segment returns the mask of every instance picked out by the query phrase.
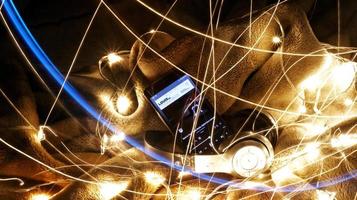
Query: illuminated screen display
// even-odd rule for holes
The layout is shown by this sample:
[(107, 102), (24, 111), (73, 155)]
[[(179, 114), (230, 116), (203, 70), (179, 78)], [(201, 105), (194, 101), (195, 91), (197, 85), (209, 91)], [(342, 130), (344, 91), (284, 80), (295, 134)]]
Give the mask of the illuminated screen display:
[(165, 109), (167, 107), (177, 100), (182, 97), (186, 94), (191, 91), (195, 88), (195, 86), (191, 79), (186, 75), (185, 75), (168, 86), (153, 96), (151, 97), (151, 101), (161, 110)]

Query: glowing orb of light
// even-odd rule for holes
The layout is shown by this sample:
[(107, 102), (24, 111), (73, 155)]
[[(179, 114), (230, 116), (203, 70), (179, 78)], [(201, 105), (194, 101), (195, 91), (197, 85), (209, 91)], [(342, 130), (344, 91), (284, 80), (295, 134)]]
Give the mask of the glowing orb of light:
[(275, 44), (280, 44), (281, 42), (281, 38), (277, 36), (274, 36), (272, 39), (272, 43)]
[(184, 171), (180, 171), (178, 175), (178, 179), (179, 177), (180, 179), (184, 177), (186, 177), (192, 174), (189, 172)]
[(33, 200), (49, 200), (50, 199), (50, 195), (44, 193), (41, 193), (37, 194), (33, 194), (30, 199)]
[(348, 147), (352, 146), (357, 144), (357, 134), (341, 134), (336, 137), (332, 138), (330, 141), (330, 145), (335, 148)]
[(107, 57), (109, 65), (111, 65), (119, 62), (123, 60), (123, 58), (117, 54), (115, 53), (111, 53), (107, 55)]
[(348, 89), (353, 82), (355, 77), (355, 68), (356, 64), (353, 62), (345, 62), (341, 64), (336, 66), (332, 71), (331, 74), (331, 80), (335, 86), (337, 90), (342, 91), (344, 91)]
[(144, 173), (145, 180), (150, 184), (154, 186), (158, 186), (164, 183), (166, 179), (161, 174), (157, 172), (152, 171), (148, 171)]
[(300, 107), (299, 105), (298, 112), (301, 113), (306, 113), (307, 111), (307, 109), (305, 105), (301, 105)]
[(125, 114), (127, 113), (129, 109), (131, 104), (131, 100), (126, 96), (122, 95), (120, 95), (117, 100), (116, 105), (117, 109), (120, 114)]
[(320, 150), (319, 148), (320, 144), (316, 142), (312, 142), (312, 143), (307, 144), (304, 149), (303, 151), (305, 152), (306, 156), (309, 160), (313, 160), (317, 159), (320, 155)]
[(332, 192), (320, 190), (316, 190), (316, 199), (319, 200), (334, 200), (336, 195), (336, 192)]
[(345, 106), (350, 106), (355, 102), (351, 99), (349, 98), (346, 98), (343, 103), (344, 103)]
[(122, 132), (117, 132), (113, 134), (110, 138), (110, 142), (113, 143), (117, 143), (125, 140), (125, 136), (126, 137), (124, 133)]
[(99, 191), (101, 196), (103, 200), (109, 200), (116, 196), (127, 188), (129, 183), (127, 182), (101, 182), (103, 183), (99, 183)]
[(46, 139), (46, 137), (43, 129), (45, 128), (42, 126), (40, 126), (36, 136), (36, 140), (39, 142), (40, 142)]
[(314, 91), (320, 87), (322, 83), (322, 81), (317, 75), (313, 75), (307, 78), (301, 83), (301, 87), (304, 89), (308, 90), (309, 91)]
[(181, 191), (178, 195), (177, 193), (177, 200), (184, 200), (188, 199), (193, 200), (200, 200), (201, 198), (201, 191), (200, 193), (199, 188), (187, 188), (189, 189), (185, 189), (182, 193)]

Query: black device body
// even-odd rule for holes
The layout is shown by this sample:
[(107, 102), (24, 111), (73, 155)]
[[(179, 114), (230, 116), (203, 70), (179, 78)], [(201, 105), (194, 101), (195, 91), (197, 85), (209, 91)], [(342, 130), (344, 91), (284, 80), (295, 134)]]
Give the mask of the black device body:
[(147, 99), (159, 115), (174, 136), (177, 134), (176, 141), (185, 152), (187, 149), (189, 154), (211, 154), (215, 153), (212, 145), (216, 148), (231, 134), (231, 130), (225, 122), (219, 115), (215, 113), (213, 108), (207, 99), (203, 98), (201, 100), (200, 91), (195, 82), (187, 75), (176, 71), (169, 73), (159, 80), (151, 84), (145, 91), (145, 95)]

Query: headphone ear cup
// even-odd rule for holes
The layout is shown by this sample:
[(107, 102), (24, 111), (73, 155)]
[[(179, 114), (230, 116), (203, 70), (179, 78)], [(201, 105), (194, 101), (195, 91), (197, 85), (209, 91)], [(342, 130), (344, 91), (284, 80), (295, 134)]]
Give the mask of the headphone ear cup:
[(272, 145), (275, 146), (278, 136), (278, 128), (274, 119), (269, 113), (258, 110), (252, 109), (245, 109), (236, 113), (232, 116), (227, 117), (227, 120), (231, 127), (233, 132), (237, 132), (237, 135), (232, 137), (242, 137), (244, 134), (244, 132), (252, 132), (257, 133), (263, 135), (268, 138)]

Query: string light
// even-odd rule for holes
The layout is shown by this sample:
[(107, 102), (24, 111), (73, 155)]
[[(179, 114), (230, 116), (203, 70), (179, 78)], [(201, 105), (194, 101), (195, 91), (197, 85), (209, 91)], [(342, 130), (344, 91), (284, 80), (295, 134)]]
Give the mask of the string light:
[(154, 186), (158, 186), (164, 183), (166, 179), (161, 174), (157, 172), (152, 171), (148, 171), (144, 173), (144, 175), (146, 182), (147, 182)]
[(109, 200), (116, 196), (126, 189), (127, 189), (129, 183), (127, 182), (101, 182), (103, 183), (99, 183), (99, 191), (101, 196), (103, 200)]
[(114, 144), (116, 144), (116, 143), (124, 141), (126, 137), (124, 133), (122, 132), (117, 132), (113, 134), (110, 138), (110, 142)]
[(296, 177), (296, 176), (291, 169), (287, 166), (284, 166), (280, 168), (273, 172), (272, 173), (272, 177), (275, 182), (279, 185), (279, 184), (284, 182), (285, 181), (290, 179)]
[(150, 34), (157, 32), (153, 29), (152, 29), (148, 32), (150, 33), (152, 33)]
[(178, 175), (179, 180), (180, 179), (187, 176), (191, 175), (191, 173), (184, 171), (180, 171)]
[(39, 194), (35, 194), (31, 195), (31, 196), (30, 200), (49, 200), (50, 199), (50, 195), (43, 193), (37, 193)]
[(122, 114), (126, 114), (130, 107), (131, 103), (130, 99), (126, 96), (122, 95), (118, 97), (116, 105), (117, 107), (118, 112)]
[(188, 200), (186, 199), (195, 200), (200, 200), (201, 198), (201, 191), (200, 193), (199, 188), (191, 188), (187, 189), (177, 195), (177, 200)]
[(43, 128), (44, 130), (44, 126), (40, 126), (36, 136), (37, 141), (40, 142), (44, 141), (46, 138), (45, 134)]
[(318, 88), (319, 88), (322, 82), (320, 78), (316, 75), (313, 75), (307, 78), (301, 83), (301, 87), (306, 90), (310, 91), (314, 91)]
[(324, 87), (328, 86), (332, 86), (332, 88), (338, 92), (341, 92), (347, 90), (353, 82), (355, 77), (355, 73), (356, 63), (352, 62), (340, 62), (339, 60), (337, 64), (333, 62), (337, 60), (330, 54), (326, 55), (324, 61), (318, 72), (310, 76), (304, 80), (301, 84), (301, 88), (310, 91), (315, 91)]
[(352, 146), (357, 144), (357, 134), (341, 134), (331, 139), (330, 142), (331, 147), (337, 148), (348, 147)]
[(355, 76), (355, 63), (353, 62), (345, 62), (341, 64), (336, 66), (335, 67), (331, 73), (331, 80), (332, 82), (336, 87), (339, 91), (344, 91), (349, 88), (353, 81)]
[(261, 183), (252, 181), (245, 181), (242, 186), (242, 189), (252, 189), (257, 188), (263, 186), (265, 186)]
[(304, 135), (307, 136), (314, 136), (323, 134), (327, 129), (327, 127), (326, 126), (322, 124), (318, 124), (317, 122), (313, 123), (308, 123), (304, 124), (304, 125), (307, 130), (305, 132), (304, 130)]
[(120, 131), (115, 133), (109, 137), (107, 134), (104, 134), (102, 137), (101, 149), (101, 153), (104, 154), (105, 150), (108, 149), (113, 148), (118, 146), (118, 142), (119, 143), (125, 140), (126, 136), (123, 132)]
[(307, 109), (305, 105), (300, 105), (298, 109), (298, 112), (301, 113), (306, 113), (307, 111)]
[(280, 44), (281, 42), (281, 38), (278, 36), (274, 36), (272, 39), (273, 44)]
[(316, 142), (312, 142), (312, 143), (307, 144), (304, 149), (303, 152), (305, 152), (306, 155), (309, 160), (314, 160), (320, 156), (320, 150), (319, 148), (320, 144)]
[(319, 200), (335, 200), (336, 192), (332, 192), (320, 190), (316, 190), (316, 199)]
[(111, 65), (122, 61), (123, 59), (122, 57), (115, 53), (111, 53), (107, 55), (107, 57), (109, 65)]
[(352, 99), (348, 98), (347, 97), (344, 101), (344, 105), (346, 106), (350, 106), (354, 103)]

